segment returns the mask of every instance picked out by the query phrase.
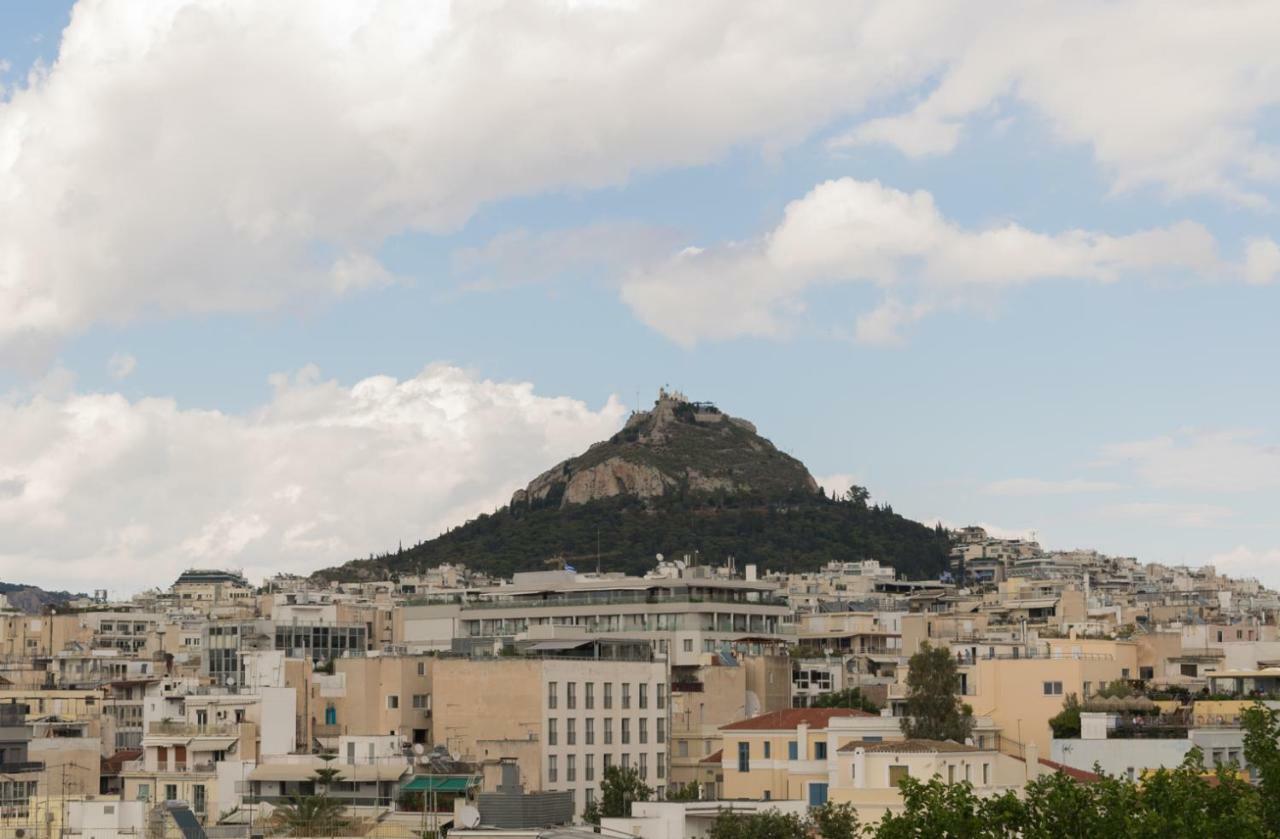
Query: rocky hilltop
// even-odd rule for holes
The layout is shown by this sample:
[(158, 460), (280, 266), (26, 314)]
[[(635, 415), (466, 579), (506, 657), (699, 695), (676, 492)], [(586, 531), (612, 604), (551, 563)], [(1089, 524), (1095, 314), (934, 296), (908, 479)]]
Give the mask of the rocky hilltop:
[(759, 435), (751, 422), (726, 415), (715, 406), (663, 391), (651, 410), (634, 414), (617, 434), (544, 472), (514, 494), (510, 504), (412, 546), (315, 572), (315, 580), (367, 580), (414, 573), (446, 561), (497, 575), (574, 564), (639, 574), (651, 568), (656, 553), (675, 556), (697, 551), (706, 563), (731, 558), (772, 570), (810, 570), (830, 561), (881, 560), (910, 577), (934, 577), (943, 569), (950, 544), (946, 531), (900, 517), (888, 504), (871, 503), (866, 490), (829, 497), (821, 491), (805, 466)]
[(802, 462), (780, 451), (747, 420), (729, 416), (710, 403), (691, 402), (680, 394), (661, 390), (652, 410), (633, 413), (622, 430), (606, 441), (595, 444), (582, 454), (560, 463), (535, 478), (525, 489), (516, 491), (511, 501), (512, 508), (580, 504), (623, 496), (645, 499), (676, 493), (776, 496), (818, 492), (817, 484)]

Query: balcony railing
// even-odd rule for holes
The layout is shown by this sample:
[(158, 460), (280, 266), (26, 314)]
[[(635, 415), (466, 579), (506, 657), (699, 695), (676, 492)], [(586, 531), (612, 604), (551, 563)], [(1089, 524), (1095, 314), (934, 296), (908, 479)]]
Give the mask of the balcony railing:
[(162, 721), (160, 722), (153, 722), (148, 726), (147, 734), (158, 736), (232, 736), (236, 734), (235, 725), (226, 723), (216, 724), (205, 724), (176, 721)]
[(44, 762), (32, 761), (24, 761), (22, 762), (14, 762), (0, 763), (0, 774), (13, 774), (29, 772), (37, 772), (42, 771), (45, 767)]
[(784, 607), (788, 605), (785, 598), (764, 596), (751, 600), (699, 595), (678, 595), (610, 594), (593, 596), (587, 595), (540, 599), (476, 600), (462, 603), (464, 610), (479, 609), (517, 609), (586, 606), (641, 605), (695, 603), (718, 604), (741, 606), (767, 606)]

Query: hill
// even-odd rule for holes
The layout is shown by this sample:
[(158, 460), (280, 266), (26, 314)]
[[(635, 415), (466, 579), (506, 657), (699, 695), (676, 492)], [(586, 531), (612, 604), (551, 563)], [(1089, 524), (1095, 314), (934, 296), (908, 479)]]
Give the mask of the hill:
[(40, 614), (46, 606), (61, 606), (76, 597), (82, 596), (63, 591), (47, 591), (34, 586), (0, 582), (0, 594), (4, 595), (12, 607), (28, 614)]
[(945, 566), (949, 543), (946, 532), (898, 516), (889, 505), (872, 505), (861, 487), (838, 499), (825, 496), (801, 461), (779, 451), (747, 421), (729, 416), (712, 405), (687, 401), (681, 395), (661, 392), (652, 410), (634, 414), (619, 433), (543, 473), (514, 495), (509, 505), (411, 547), (316, 572), (316, 580), (372, 579), (417, 572), (446, 561), (505, 577), (516, 571), (544, 569), (557, 558), (585, 570), (598, 562), (603, 569), (640, 573), (652, 567), (655, 555), (698, 555), (702, 562), (719, 563), (732, 556), (740, 566), (754, 562), (764, 570), (797, 571), (814, 569), (829, 561), (881, 560), (911, 578), (935, 577)]

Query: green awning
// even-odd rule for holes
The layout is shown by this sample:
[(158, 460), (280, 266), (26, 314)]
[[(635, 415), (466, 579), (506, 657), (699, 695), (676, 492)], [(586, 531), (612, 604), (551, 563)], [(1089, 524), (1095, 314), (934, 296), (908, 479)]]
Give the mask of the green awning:
[(463, 793), (470, 787), (475, 785), (475, 779), (469, 776), (432, 776), (418, 775), (401, 787), (402, 791), (409, 792), (446, 792)]

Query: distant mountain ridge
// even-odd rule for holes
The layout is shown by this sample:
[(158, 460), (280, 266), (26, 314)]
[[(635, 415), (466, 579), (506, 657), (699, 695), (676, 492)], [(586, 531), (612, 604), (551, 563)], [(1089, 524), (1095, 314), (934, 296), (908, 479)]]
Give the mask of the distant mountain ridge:
[(40, 614), (46, 606), (60, 606), (75, 598), (84, 596), (63, 591), (47, 591), (35, 586), (20, 584), (0, 582), (0, 593), (6, 597), (11, 607), (29, 614)]
[(514, 494), (509, 505), (411, 547), (315, 572), (316, 580), (361, 580), (413, 573), (446, 561), (502, 576), (557, 564), (641, 573), (651, 567), (658, 552), (671, 556), (697, 553), (703, 562), (722, 562), (732, 555), (740, 565), (754, 562), (764, 570), (812, 570), (829, 561), (881, 560), (909, 577), (934, 577), (944, 568), (950, 541), (947, 532), (900, 517), (887, 505), (870, 505), (865, 490), (829, 499), (802, 462), (779, 450), (749, 422), (726, 414), (713, 405), (691, 401), (676, 393), (660, 392), (652, 410), (634, 413), (620, 432), (544, 472)]

